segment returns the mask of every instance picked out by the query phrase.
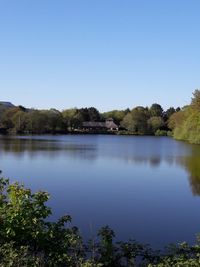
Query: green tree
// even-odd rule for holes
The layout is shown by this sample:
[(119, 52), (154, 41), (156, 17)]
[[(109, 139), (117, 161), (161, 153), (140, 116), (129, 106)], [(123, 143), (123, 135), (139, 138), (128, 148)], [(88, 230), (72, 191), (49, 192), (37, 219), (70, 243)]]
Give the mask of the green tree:
[(152, 117), (148, 120), (148, 124), (149, 130), (152, 134), (155, 134), (157, 130), (161, 129), (165, 124), (163, 118), (159, 117)]
[(84, 120), (83, 112), (85, 112), (84, 110), (80, 111), (80, 110), (76, 108), (71, 108), (73, 109), (68, 109), (63, 111), (62, 114), (62, 115), (64, 119), (65, 124), (67, 124), (69, 130), (72, 131), (75, 129), (77, 129), (82, 126), (82, 123)]
[(101, 115), (105, 118), (104, 119), (112, 118), (115, 122), (116, 123), (119, 125), (123, 120), (125, 116), (129, 113), (130, 113), (130, 110), (128, 109), (124, 110), (114, 110), (107, 112), (106, 112)]
[(20, 110), (18, 111), (14, 114), (12, 118), (13, 128), (15, 133), (22, 133), (26, 132), (28, 121), (28, 113), (27, 113), (24, 111)]
[(185, 140), (195, 144), (200, 144), (200, 133), (199, 135), (200, 129), (200, 112), (199, 114), (200, 108), (200, 91), (196, 90), (193, 94), (193, 96), (192, 101), (190, 105), (185, 107), (181, 110), (180, 111), (175, 113), (170, 117), (168, 125), (173, 131), (173, 135), (176, 139), (181, 140)]
[(26, 110), (21, 106), (18, 107), (17, 107), (6, 109), (6, 110), (3, 114), (1, 118), (1, 123), (2, 127), (6, 128), (9, 132), (17, 133), (22, 131), (24, 129), (25, 125)]
[(155, 104), (151, 104), (153, 105), (151, 106), (149, 111), (150, 111), (151, 118), (152, 117), (162, 117), (163, 115), (163, 108), (161, 107), (162, 106), (156, 103), (154, 103)]
[(54, 109), (50, 109), (50, 110), (43, 111), (43, 113), (46, 117), (47, 119), (46, 132), (51, 133), (66, 132), (67, 130), (67, 126), (64, 122), (64, 119), (62, 115), (58, 110)]
[(200, 111), (200, 90), (196, 89), (193, 94), (193, 96), (191, 104), (194, 108), (195, 109), (199, 111)]
[(138, 134), (140, 135), (149, 133), (148, 132), (148, 125), (147, 120), (148, 122), (149, 116), (148, 109), (143, 107), (136, 107), (129, 113), (125, 116), (121, 124), (121, 126), (126, 128), (127, 130), (133, 132), (134, 134)]
[[(81, 257), (81, 246), (82, 242), (77, 227), (67, 227), (67, 225), (71, 220), (71, 216), (64, 216), (55, 223), (46, 220), (51, 213), (51, 209), (44, 204), (49, 198), (49, 194), (45, 192), (39, 192), (32, 194), (31, 190), (24, 188), (24, 186), (17, 183), (9, 184), (9, 180), (0, 179), (0, 257), (0, 261), (9, 256), (4, 254), (9, 252), (13, 254), (17, 253), (18, 256), (16, 260), (18, 260), (21, 253), (28, 255), (36, 262), (43, 262), (43, 265), (37, 265), (40, 266), (75, 266), (76, 258)], [(13, 264), (5, 266), (23, 266)]]
[(174, 107), (171, 107), (164, 112), (164, 117), (165, 121), (168, 121), (169, 119), (176, 111)]
[(31, 133), (36, 134), (42, 134), (46, 132), (47, 124), (47, 115), (43, 112), (39, 110), (31, 110), (29, 113), (28, 131)]
[(92, 107), (91, 107), (87, 109), (89, 120), (90, 121), (101, 121), (101, 119), (102, 119), (100, 114), (98, 110), (96, 108)]

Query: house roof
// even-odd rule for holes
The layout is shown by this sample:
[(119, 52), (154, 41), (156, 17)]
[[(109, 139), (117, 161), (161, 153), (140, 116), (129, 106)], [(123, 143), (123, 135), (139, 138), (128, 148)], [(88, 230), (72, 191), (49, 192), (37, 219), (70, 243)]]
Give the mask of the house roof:
[(117, 126), (113, 121), (109, 120), (111, 121), (101, 122), (95, 122), (91, 121), (87, 122), (83, 122), (82, 126), (84, 127), (91, 128), (105, 128), (110, 129), (114, 128), (112, 129), (118, 128), (118, 124)]
[(110, 129), (113, 128), (113, 129), (118, 128), (118, 124), (117, 126), (113, 121), (109, 120), (111, 121), (106, 121), (105, 125), (106, 123), (106, 128)]

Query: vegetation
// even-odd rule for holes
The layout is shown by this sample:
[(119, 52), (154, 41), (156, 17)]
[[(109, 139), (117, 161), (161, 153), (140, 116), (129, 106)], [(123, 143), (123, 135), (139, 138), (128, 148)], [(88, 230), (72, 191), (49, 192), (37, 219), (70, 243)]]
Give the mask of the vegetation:
[(61, 112), (55, 109), (45, 110), (28, 109), (21, 106), (16, 107), (11, 105), (6, 106), (0, 103), (0, 133), (15, 134), (48, 134), (81, 132), (83, 123), (88, 121), (97, 122), (102, 122), (111, 117), (119, 127), (120, 130), (119, 134), (127, 133), (125, 134), (144, 135), (158, 135), (157, 133), (165, 135), (168, 130), (169, 132), (168, 121), (171, 115), (178, 111), (173, 108), (169, 108), (165, 113), (159, 104), (153, 104), (150, 108), (146, 107), (136, 107), (131, 110), (128, 109), (124, 110), (115, 110), (103, 113), (101, 114), (95, 107), (77, 109), (79, 108), (66, 109)]
[(115, 110), (103, 113), (100, 113), (95, 107), (77, 109), (79, 108), (66, 109), (61, 112), (55, 109), (45, 110), (26, 109), (22, 106), (4, 105), (0, 102), (0, 133), (19, 134), (41, 134), (48, 133), (53, 134), (57, 133), (80, 132), (82, 131), (83, 122), (101, 122), (107, 119), (112, 118), (117, 125), (119, 125), (119, 134), (147, 135), (166, 136), (172, 136), (178, 140), (184, 140), (196, 144), (200, 144), (200, 90), (195, 90), (192, 100), (190, 105), (186, 106), (181, 109), (171, 107), (165, 111), (163, 109), (159, 104), (155, 103), (150, 107), (145, 107), (139, 106), (132, 109), (120, 110)]
[(24, 186), (17, 183), (10, 184), (8, 180), (1, 178), (0, 181), (0, 266), (5, 267), (56, 267), (105, 267), (146, 266), (150, 267), (179, 266), (199, 266), (200, 262), (200, 243), (198, 238), (196, 246), (190, 246), (184, 243), (178, 245), (170, 246), (165, 252), (154, 251), (147, 246), (134, 241), (124, 242), (114, 242), (115, 234), (108, 226), (101, 228), (96, 238), (91, 240), (85, 245), (77, 227), (71, 226), (71, 217), (67, 215), (62, 217), (56, 222), (50, 222), (48, 219), (52, 212), (50, 208), (46, 206), (46, 202), (49, 198), (49, 194), (45, 192), (32, 193), (30, 189), (26, 189)]
[(83, 121), (94, 121), (101, 120), (101, 116), (99, 112), (94, 108), (75, 109), (71, 109), (60, 112), (57, 109), (43, 110), (27, 109), (21, 106), (15, 107), (0, 107), (0, 129), (5, 132), (13, 134), (23, 134), (21, 133), (30, 134), (40, 134), (49, 133), (53, 134), (58, 133), (65, 133), (81, 127)]
[(193, 97), (190, 105), (186, 106), (181, 110), (173, 114), (172, 115), (169, 120), (168, 126), (173, 132), (173, 136), (178, 140), (182, 140), (187, 141), (194, 144), (200, 144), (200, 90), (195, 90), (194, 94), (193, 92)]
[(172, 114), (178, 112), (173, 108), (169, 108), (165, 113), (162, 108), (159, 104), (153, 104), (150, 108), (146, 107), (146, 108), (140, 106), (133, 109), (125, 115), (122, 121), (121, 122), (121, 126), (122, 126), (129, 131), (128, 132), (133, 134), (140, 135), (167, 135), (167, 133), (170, 129), (168, 127), (168, 121), (170, 117)]

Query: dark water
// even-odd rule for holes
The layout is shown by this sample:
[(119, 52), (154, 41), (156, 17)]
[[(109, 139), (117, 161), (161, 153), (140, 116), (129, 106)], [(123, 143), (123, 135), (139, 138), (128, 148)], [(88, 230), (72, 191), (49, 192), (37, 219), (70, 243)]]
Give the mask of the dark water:
[(196, 234), (200, 231), (200, 146), (194, 146), (168, 138), (160, 137), (137, 137), (89, 135), (83, 136), (45, 136), (0, 138), (0, 168), (3, 172), (4, 176), (24, 182), (26, 186), (30, 187), (34, 190), (42, 189), (51, 193), (52, 197), (49, 204), (54, 210), (54, 219), (64, 214), (68, 213), (72, 215), (74, 224), (80, 227), (81, 231), (85, 237), (89, 237), (100, 227), (108, 224), (114, 229), (119, 239), (125, 240), (131, 238), (150, 244), (157, 247), (171, 242), (184, 241), (193, 242)]

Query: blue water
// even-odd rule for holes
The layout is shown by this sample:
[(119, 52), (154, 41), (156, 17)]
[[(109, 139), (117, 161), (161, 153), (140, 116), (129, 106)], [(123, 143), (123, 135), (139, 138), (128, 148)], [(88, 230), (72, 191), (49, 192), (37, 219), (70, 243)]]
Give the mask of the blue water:
[(118, 239), (122, 240), (133, 239), (159, 247), (173, 242), (182, 241), (194, 242), (196, 233), (200, 232), (200, 147), (181, 142), (165, 137), (146, 137), (91, 135), (66, 135), (68, 136), (0, 137), (0, 169), (3, 170), (3, 175), (13, 180), (22, 181), (27, 187), (31, 187), (34, 191), (39, 190), (47, 191), (52, 195), (48, 205), (52, 207), (54, 215), (51, 219), (56, 219), (63, 214), (70, 214), (73, 219), (73, 224), (78, 226), (85, 237), (89, 238), (102, 226), (108, 225), (114, 229)]

